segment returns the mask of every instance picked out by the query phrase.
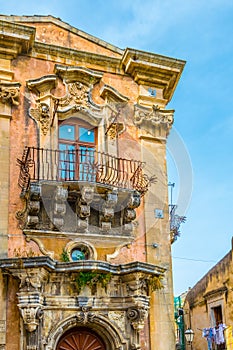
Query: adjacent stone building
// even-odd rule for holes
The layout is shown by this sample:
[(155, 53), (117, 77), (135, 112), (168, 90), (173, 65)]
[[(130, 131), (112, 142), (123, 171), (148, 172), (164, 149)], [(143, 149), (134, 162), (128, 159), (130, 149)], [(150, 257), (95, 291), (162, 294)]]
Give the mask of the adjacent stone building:
[(184, 61), (129, 48), (123, 50), (79, 30), (51, 16), (0, 16), (0, 165), (1, 237), (0, 256), (0, 349), (13, 350), (59, 350), (63, 349), (84, 350), (123, 350), (174, 349), (175, 343), (171, 255), (171, 242), (175, 239), (171, 235), (169, 223), (166, 158), (166, 140), (173, 123), (174, 110), (167, 110), (166, 106), (172, 97), (184, 66)]
[(186, 328), (191, 328), (195, 333), (193, 341), (193, 348), (196, 350), (208, 349), (208, 334), (203, 330), (213, 329), (218, 332), (219, 325), (224, 325), (223, 338), (224, 342), (217, 344), (214, 336), (210, 342), (212, 349), (232, 349), (233, 345), (232, 329), (233, 321), (233, 299), (232, 290), (233, 282), (232, 278), (233, 274), (233, 260), (232, 256), (233, 252), (233, 247), (224, 258), (219, 261), (192, 289), (190, 289), (186, 297), (184, 305), (184, 315)]

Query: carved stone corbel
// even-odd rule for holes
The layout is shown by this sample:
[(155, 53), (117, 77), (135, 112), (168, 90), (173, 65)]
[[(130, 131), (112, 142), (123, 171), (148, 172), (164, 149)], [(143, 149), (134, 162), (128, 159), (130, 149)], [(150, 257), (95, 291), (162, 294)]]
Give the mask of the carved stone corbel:
[(133, 227), (132, 222), (136, 217), (136, 213), (135, 208), (139, 207), (140, 205), (140, 201), (141, 201), (139, 192), (136, 191), (131, 194), (127, 204), (127, 206), (124, 210), (124, 229), (127, 233), (128, 230), (129, 232), (132, 231)]
[(81, 219), (85, 219), (90, 216), (90, 205), (94, 197), (94, 188), (89, 186), (83, 186), (81, 190), (81, 196), (79, 200), (77, 202), (77, 210), (76, 208), (77, 213)]
[(81, 200), (85, 203), (90, 204), (92, 201), (94, 197), (94, 188), (89, 186), (83, 186), (82, 190), (81, 191)]
[(114, 191), (107, 193), (106, 200), (103, 205), (102, 209), (101, 224), (102, 230), (107, 231), (111, 229), (111, 222), (114, 218), (114, 209), (117, 204), (118, 200), (118, 194), (116, 190), (112, 190)]
[(27, 203), (27, 210), (28, 214), (27, 219), (27, 227), (33, 228), (37, 228), (37, 227), (39, 223), (40, 201), (41, 193), (41, 186), (38, 184), (34, 184), (33, 182), (30, 186), (30, 190), (29, 199)]
[(27, 306), (25, 307), (20, 307), (20, 312), (23, 319), (24, 324), (27, 331), (32, 332), (36, 330), (39, 324), (39, 320), (43, 317), (43, 311), (40, 306)]
[(134, 209), (140, 206), (141, 198), (140, 193), (135, 191), (135, 192), (132, 193), (129, 200), (127, 205), (128, 207), (129, 208)]
[(55, 194), (54, 207), (54, 212), (53, 223), (59, 230), (64, 224), (64, 216), (66, 212), (66, 203), (68, 196), (68, 190), (65, 188), (61, 186), (57, 186)]
[(139, 344), (135, 343), (133, 343), (132, 345), (131, 343), (130, 350), (140, 350), (141, 348), (141, 346)]

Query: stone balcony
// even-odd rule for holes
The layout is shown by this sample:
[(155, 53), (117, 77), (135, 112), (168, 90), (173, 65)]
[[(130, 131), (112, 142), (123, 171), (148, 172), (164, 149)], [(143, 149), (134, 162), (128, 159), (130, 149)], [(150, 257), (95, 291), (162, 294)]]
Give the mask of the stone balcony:
[(141, 197), (147, 190), (150, 181), (143, 172), (143, 163), (139, 161), (129, 160), (112, 156), (92, 150), (79, 151), (69, 151), (51, 150), (31, 147), (25, 149), (22, 159), (18, 161), (20, 168), (19, 184), (22, 189), (21, 197), (25, 200), (25, 209), (17, 214), (24, 232), (36, 235), (42, 231), (46, 234), (67, 235), (76, 237), (84, 234), (93, 237), (102, 237), (111, 236), (116, 242), (120, 243), (133, 235), (133, 221), (136, 217), (136, 209), (140, 204)]

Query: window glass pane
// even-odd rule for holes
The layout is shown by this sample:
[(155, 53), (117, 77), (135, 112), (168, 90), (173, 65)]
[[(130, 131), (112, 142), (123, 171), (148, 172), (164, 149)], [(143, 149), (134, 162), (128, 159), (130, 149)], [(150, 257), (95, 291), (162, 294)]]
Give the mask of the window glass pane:
[(79, 149), (79, 179), (82, 181), (95, 181), (96, 177), (96, 170), (94, 162), (95, 160), (94, 154), (95, 154), (94, 148), (82, 146)]
[(94, 143), (95, 141), (95, 137), (94, 130), (91, 130), (87, 128), (83, 127), (79, 127), (79, 141), (83, 142), (87, 142)]
[(65, 139), (68, 140), (75, 140), (75, 126), (73, 125), (61, 125), (59, 128), (59, 138)]
[(74, 180), (75, 178), (75, 165), (76, 161), (75, 146), (73, 145), (65, 144), (61, 144), (60, 142), (59, 147), (59, 178), (63, 180)]

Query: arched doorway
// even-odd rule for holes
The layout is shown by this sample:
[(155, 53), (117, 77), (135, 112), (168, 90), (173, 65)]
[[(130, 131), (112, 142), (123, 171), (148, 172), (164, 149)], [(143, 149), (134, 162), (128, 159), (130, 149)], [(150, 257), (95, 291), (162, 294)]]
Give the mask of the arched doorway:
[(57, 345), (56, 350), (106, 350), (106, 348), (101, 338), (94, 332), (90, 329), (81, 327), (79, 328), (74, 328), (65, 333), (60, 340)]

